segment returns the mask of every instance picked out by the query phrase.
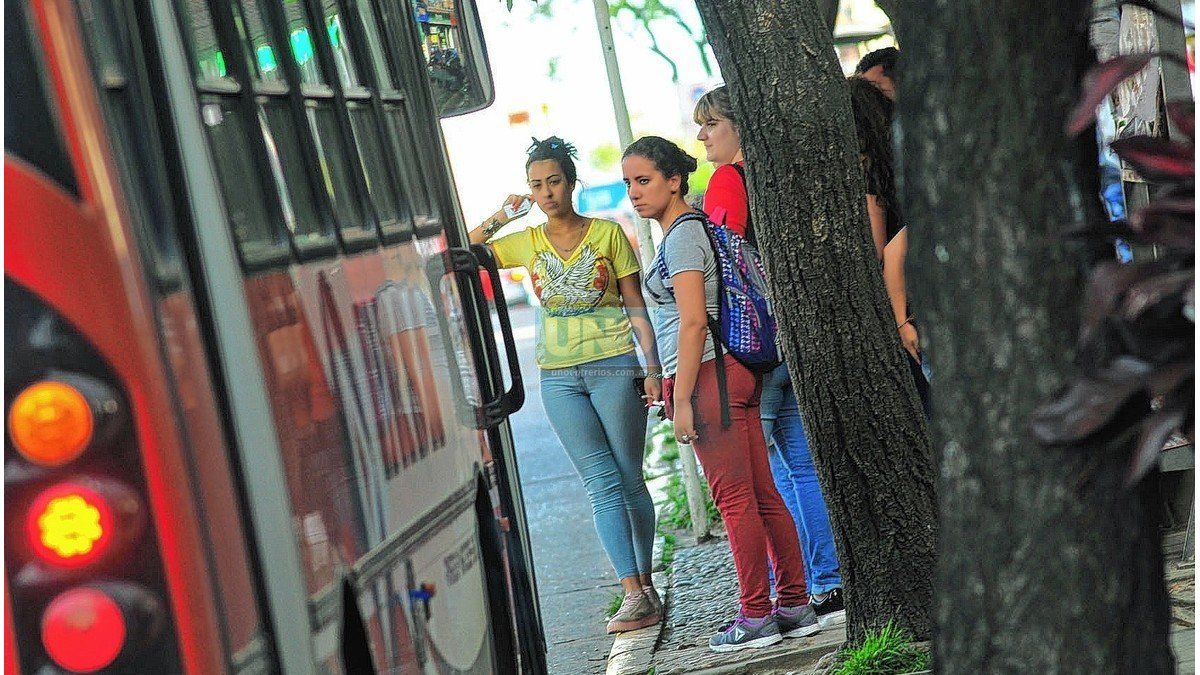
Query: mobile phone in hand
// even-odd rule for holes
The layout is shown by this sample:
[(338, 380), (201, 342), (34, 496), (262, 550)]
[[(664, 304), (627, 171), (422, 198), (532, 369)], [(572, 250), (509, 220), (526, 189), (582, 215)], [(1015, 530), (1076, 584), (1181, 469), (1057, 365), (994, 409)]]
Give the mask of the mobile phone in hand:
[(532, 201), (529, 199), (524, 199), (518, 206), (514, 207), (510, 204), (506, 203), (503, 210), (507, 218), (512, 219), (524, 215), (530, 211), (532, 207)]

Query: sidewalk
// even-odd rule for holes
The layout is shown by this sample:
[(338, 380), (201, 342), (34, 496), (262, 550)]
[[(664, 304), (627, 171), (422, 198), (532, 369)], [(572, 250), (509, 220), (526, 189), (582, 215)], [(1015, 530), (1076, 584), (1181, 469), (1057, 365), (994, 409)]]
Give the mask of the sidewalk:
[(738, 594), (731, 553), (726, 539), (718, 538), (711, 542), (678, 550), (674, 561), (666, 606), (666, 619), (660, 627), (624, 634), (615, 641), (606, 675), (702, 673), (708, 675), (741, 673), (798, 672), (813, 666), (821, 656), (836, 650), (844, 639), (844, 630), (840, 625), (808, 638), (787, 639), (773, 647), (722, 654), (712, 652), (707, 645), (712, 634), (736, 615)]
[[(844, 639), (844, 627), (836, 626), (809, 638), (789, 639), (769, 648), (722, 654), (713, 653), (707, 646), (709, 637), (736, 613), (738, 593), (730, 549), (726, 539), (719, 537), (709, 543), (677, 549), (669, 584), (659, 584), (666, 592), (666, 616), (662, 625), (617, 636), (609, 656), (606, 675), (670, 675), (696, 673), (705, 675), (755, 673), (763, 675), (810, 675), (821, 657), (836, 651)], [(1195, 674), (1195, 568), (1179, 566), (1181, 532), (1166, 537), (1166, 579), (1171, 598), (1172, 616), (1171, 644), (1177, 660), (1177, 672), (1183, 675)]]

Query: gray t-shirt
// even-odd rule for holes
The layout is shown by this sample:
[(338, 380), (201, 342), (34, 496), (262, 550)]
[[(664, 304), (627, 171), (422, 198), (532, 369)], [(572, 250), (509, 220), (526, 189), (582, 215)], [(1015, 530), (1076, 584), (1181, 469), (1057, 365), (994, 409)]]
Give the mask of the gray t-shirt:
[[(686, 271), (703, 271), (707, 310), (710, 317), (719, 316), (717, 273), (717, 260), (701, 220), (690, 218), (671, 227), (665, 234), (653, 263), (645, 278), (644, 288), (654, 306), (651, 311), (652, 321), (664, 374), (672, 377), (675, 373), (678, 360), (678, 338), (680, 319), (677, 305), (672, 291), (673, 285), (671, 277)], [(701, 362), (715, 359), (715, 352), (711, 334), (707, 337)]]

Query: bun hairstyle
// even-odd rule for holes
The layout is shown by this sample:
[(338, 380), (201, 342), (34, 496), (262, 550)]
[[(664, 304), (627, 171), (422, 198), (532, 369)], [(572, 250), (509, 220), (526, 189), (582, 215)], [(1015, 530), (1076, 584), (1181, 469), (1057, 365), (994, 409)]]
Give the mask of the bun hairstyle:
[(711, 120), (720, 118), (729, 119), (736, 129), (738, 125), (735, 118), (729, 93), (725, 85), (721, 85), (703, 94), (697, 101), (694, 112), (694, 120), (697, 124), (702, 125)]
[(674, 143), (666, 139), (656, 136), (645, 136), (635, 141), (627, 147), (622, 156), (623, 160), (632, 156), (642, 157), (652, 162), (659, 171), (668, 179), (678, 176), (682, 178), (681, 187), (681, 194), (686, 197), (688, 190), (688, 175), (697, 169), (697, 160), (691, 156)]
[(574, 160), (577, 156), (577, 150), (573, 145), (556, 136), (552, 136), (540, 141), (534, 136), (533, 142), (527, 151), (528, 157), (525, 168), (527, 172), (534, 162), (551, 160), (558, 163), (569, 186), (574, 187), (577, 179), (577, 172)]

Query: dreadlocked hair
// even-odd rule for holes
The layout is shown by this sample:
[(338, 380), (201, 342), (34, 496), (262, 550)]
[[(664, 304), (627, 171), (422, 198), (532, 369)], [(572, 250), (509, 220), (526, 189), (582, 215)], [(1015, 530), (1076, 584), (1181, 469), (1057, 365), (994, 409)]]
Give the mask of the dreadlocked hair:
[(577, 179), (577, 172), (574, 159), (578, 157), (576, 147), (557, 136), (552, 136), (540, 141), (535, 136), (527, 152), (528, 156), (526, 167), (527, 173), (533, 162), (544, 161), (554, 161), (558, 163), (569, 186), (573, 187)]
[(852, 108), (862, 162), (867, 184), (867, 191), (877, 197), (884, 208), (898, 214), (899, 210), (896, 197), (891, 125), (893, 104), (876, 85), (859, 76), (853, 76), (848, 79)]

